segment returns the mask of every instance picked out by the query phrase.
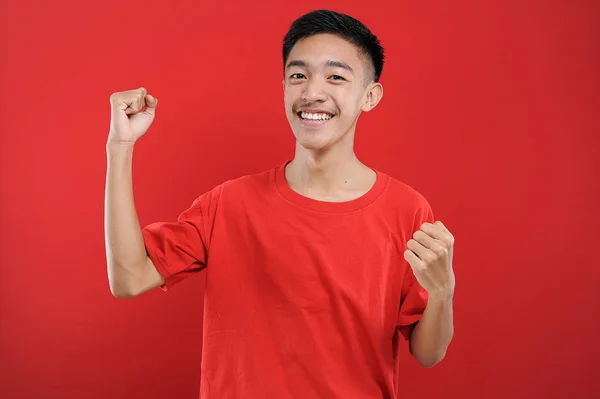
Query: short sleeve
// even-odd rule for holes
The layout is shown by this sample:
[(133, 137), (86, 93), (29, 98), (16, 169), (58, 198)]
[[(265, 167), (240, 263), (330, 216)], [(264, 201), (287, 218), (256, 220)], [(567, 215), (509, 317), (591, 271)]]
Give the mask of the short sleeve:
[(197, 198), (190, 207), (179, 215), (176, 221), (152, 223), (142, 229), (144, 241), (148, 255), (166, 282), (160, 287), (165, 291), (184, 279), (202, 270), (206, 267), (211, 234), (218, 202), (218, 191), (216, 189)]
[[(397, 327), (406, 340), (408, 340), (416, 324), (420, 319), (426, 307), (428, 298), (428, 293), (418, 282), (409, 263), (405, 261), (406, 265), (406, 269), (402, 286), (400, 307), (397, 322)], [(433, 212), (428, 202), (423, 197), (423, 205), (417, 209), (414, 219), (413, 228), (408, 237), (412, 237), (415, 231), (419, 230), (422, 224), (426, 222), (433, 223), (434, 219)]]

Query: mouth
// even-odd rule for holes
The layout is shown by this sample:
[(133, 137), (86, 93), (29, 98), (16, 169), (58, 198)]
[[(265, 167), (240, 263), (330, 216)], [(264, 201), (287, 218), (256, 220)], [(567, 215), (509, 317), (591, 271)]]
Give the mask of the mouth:
[(328, 112), (320, 112), (310, 113), (312, 112), (298, 111), (297, 114), (301, 121), (301, 124), (304, 126), (316, 127), (321, 126), (332, 120), (336, 116)]

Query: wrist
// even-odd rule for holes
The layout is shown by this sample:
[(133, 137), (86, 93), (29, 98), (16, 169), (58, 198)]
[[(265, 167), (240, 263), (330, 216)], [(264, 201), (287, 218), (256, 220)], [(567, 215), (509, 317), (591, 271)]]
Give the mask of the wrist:
[(430, 292), (428, 294), (428, 301), (435, 302), (445, 303), (446, 302), (452, 302), (454, 294), (453, 290), (442, 290), (444, 291), (440, 291)]
[(106, 148), (107, 152), (132, 152), (134, 147), (135, 142), (122, 141), (109, 139), (106, 143)]
[(133, 151), (134, 147), (133, 143), (110, 141), (106, 142), (106, 152), (107, 160), (109, 168), (114, 167), (119, 168), (119, 165), (123, 165), (129, 170), (133, 161)]

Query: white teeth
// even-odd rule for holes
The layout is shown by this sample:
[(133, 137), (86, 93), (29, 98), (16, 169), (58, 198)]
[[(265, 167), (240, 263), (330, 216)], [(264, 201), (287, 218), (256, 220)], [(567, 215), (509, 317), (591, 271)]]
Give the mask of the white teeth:
[(328, 120), (332, 118), (332, 116), (328, 114), (322, 113), (313, 113), (301, 112), (301, 118), (303, 119), (316, 120)]

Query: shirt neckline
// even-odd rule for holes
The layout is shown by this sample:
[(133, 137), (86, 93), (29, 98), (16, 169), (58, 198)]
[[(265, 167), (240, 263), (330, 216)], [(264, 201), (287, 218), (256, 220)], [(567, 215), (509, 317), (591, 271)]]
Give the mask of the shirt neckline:
[(376, 173), (376, 180), (373, 186), (363, 195), (353, 200), (341, 202), (332, 202), (316, 200), (302, 195), (291, 189), (285, 177), (285, 168), (292, 160), (288, 160), (273, 169), (274, 181), (277, 191), (287, 200), (295, 205), (305, 209), (327, 213), (345, 213), (359, 210), (367, 206), (376, 200), (383, 192), (388, 182), (388, 176), (371, 167)]

